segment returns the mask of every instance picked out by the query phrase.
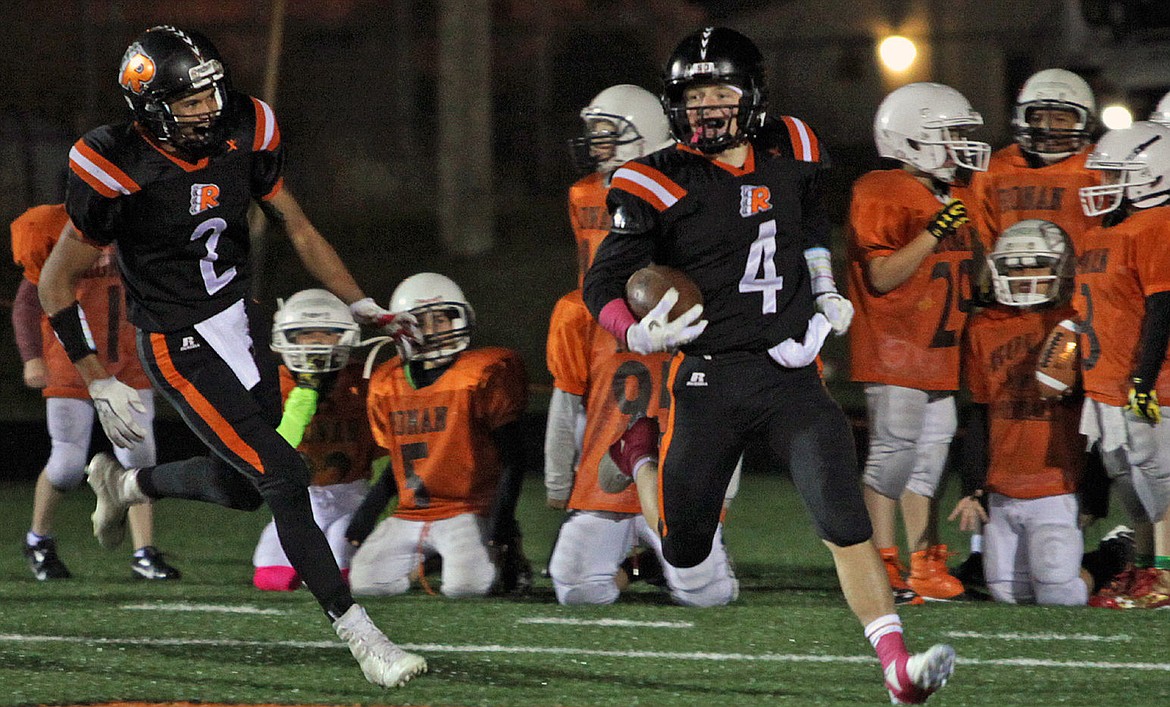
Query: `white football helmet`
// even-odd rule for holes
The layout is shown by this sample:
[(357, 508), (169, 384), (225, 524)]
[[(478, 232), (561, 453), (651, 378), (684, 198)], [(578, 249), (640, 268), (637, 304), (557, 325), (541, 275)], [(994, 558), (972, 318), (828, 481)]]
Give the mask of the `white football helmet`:
[(631, 84), (620, 84), (602, 90), (579, 115), (584, 122), (584, 135), (570, 141), (576, 163), (584, 171), (612, 172), (625, 162), (648, 154), (673, 144), (669, 123), (659, 99), (647, 90)]
[(1170, 91), (1160, 99), (1155, 109), (1149, 117), (1149, 121), (1157, 123), (1165, 126), (1170, 127)]
[(874, 133), (878, 154), (910, 165), (946, 183), (954, 183), (959, 168), (973, 171), (986, 171), (991, 152), (990, 144), (967, 139), (966, 133), (984, 123), (982, 117), (958, 91), (944, 84), (921, 82), (903, 86), (890, 93), (878, 107), (874, 121)]
[[(1061, 296), (1062, 282), (1070, 276), (1071, 254), (1067, 234), (1055, 223), (1038, 219), (1029, 219), (1015, 223), (999, 236), (987, 258), (991, 273), (996, 300), (1002, 304), (1013, 306), (1033, 306), (1057, 300)], [(1045, 274), (1012, 274), (1021, 268), (1046, 268)]]
[[(1090, 132), (1096, 111), (1095, 97), (1087, 82), (1075, 73), (1062, 69), (1046, 69), (1032, 75), (1024, 84), (1017, 97), (1012, 122), (1014, 138), (1021, 149), (1039, 156), (1047, 162), (1055, 162), (1075, 154), (1089, 143)], [(1048, 109), (1068, 111), (1076, 116), (1075, 127), (1067, 129), (1030, 126), (1028, 120), (1030, 113), (1038, 109)]]
[[(280, 354), (287, 368), (294, 373), (319, 373), (339, 370), (346, 365), (352, 348), (359, 345), (360, 329), (354, 320), (349, 307), (340, 299), (324, 289), (307, 289), (296, 293), (286, 300), (278, 300), (278, 309), (274, 317), (271, 348)], [(323, 332), (337, 335), (339, 339), (331, 343), (318, 343), (300, 342), (301, 336), (311, 332)]]
[[(404, 357), (410, 360), (419, 360), (443, 362), (469, 347), (472, 330), (475, 324), (475, 313), (458, 285), (446, 276), (429, 271), (410, 276), (400, 283), (392, 294), (389, 309), (394, 312), (408, 312), (416, 317), (422, 334), (421, 343), (412, 346), (409, 352), (404, 352)], [(451, 325), (449, 329), (435, 332), (430, 321), (432, 312), (445, 314)]]
[(1085, 166), (1102, 172), (1102, 184), (1080, 188), (1079, 193), (1084, 213), (1089, 216), (1098, 216), (1111, 212), (1125, 203), (1141, 209), (1164, 205), (1170, 198), (1170, 128), (1151, 122), (1144, 121), (1134, 123), (1128, 128), (1109, 131), (1103, 136), (1087, 159)]

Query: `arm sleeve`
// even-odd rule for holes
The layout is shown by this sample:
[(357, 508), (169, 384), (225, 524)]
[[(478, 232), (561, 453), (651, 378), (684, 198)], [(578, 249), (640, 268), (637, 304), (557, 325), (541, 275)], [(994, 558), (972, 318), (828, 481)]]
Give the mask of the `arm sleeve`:
[(959, 448), (962, 496), (968, 496), (985, 486), (988, 463), (988, 404), (973, 403), (970, 407), (962, 443)]
[(37, 293), (37, 287), (26, 278), (22, 278), (13, 301), (12, 322), (16, 343), (22, 363), (34, 359), (43, 358), (43, 345), (41, 323), (43, 312)]
[(824, 205), (824, 200), (821, 187), (825, 167), (823, 163), (810, 175), (802, 196), (802, 204), (801, 208), (802, 218), (801, 227), (805, 250), (813, 248), (823, 249), (827, 251), (831, 249), (832, 226)]
[(584, 413), (581, 396), (566, 392), (558, 388), (554, 388), (550, 399), (544, 447), (544, 479), (547, 498), (559, 500), (566, 500), (570, 497), (577, 463), (581, 454), (576, 431), (578, 418)]
[(372, 485), (366, 496), (352, 517), (345, 533), (346, 539), (354, 543), (360, 544), (368, 537), (377, 524), (379, 517), (397, 492), (393, 471), (388, 466)]
[(316, 412), (318, 397), (318, 391), (306, 388), (295, 387), (289, 393), (285, 403), (281, 421), (277, 428), (277, 432), (294, 448), (299, 446), (306, 430)]
[(522, 488), (525, 470), (522, 440), (523, 427), (521, 421), (517, 420), (493, 430), (492, 436), (500, 457), (502, 469), (501, 477), (491, 512), (488, 537), (489, 541), (499, 545), (509, 545), (520, 536), (520, 529), (515, 516), (516, 508)]
[(1166, 355), (1167, 346), (1170, 341), (1170, 291), (1154, 293), (1145, 298), (1145, 314), (1143, 318), (1137, 353), (1135, 357), (1135, 367), (1132, 373), (1133, 377), (1139, 378), (1153, 386)]
[(1099, 454), (1086, 450), (1085, 454), (1083, 474), (1078, 491), (1081, 504), (1081, 512), (1096, 518), (1106, 518), (1109, 513), (1109, 497), (1110, 479)]

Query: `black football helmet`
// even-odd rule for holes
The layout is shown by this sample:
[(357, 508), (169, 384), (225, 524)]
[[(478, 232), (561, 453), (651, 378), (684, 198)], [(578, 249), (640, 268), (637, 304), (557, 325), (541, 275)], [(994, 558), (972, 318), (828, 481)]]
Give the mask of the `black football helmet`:
[[(665, 89), (662, 98), (665, 111), (669, 117), (672, 135), (681, 143), (709, 154), (721, 152), (747, 139), (764, 121), (767, 101), (763, 57), (752, 41), (736, 31), (720, 27), (706, 27), (684, 39), (673, 52), (668, 62), (664, 76)], [(729, 128), (713, 136), (700, 134), (693, 128), (685, 100), (686, 88), (703, 84), (724, 84), (734, 86), (741, 92), (735, 116), (738, 128), (734, 133)], [(698, 120), (703, 122), (702, 108)]]
[[(223, 139), (224, 115), (228, 99), (229, 84), (227, 72), (214, 45), (201, 34), (162, 24), (146, 30), (127, 48), (120, 65), (119, 82), (124, 96), (137, 122), (159, 141), (170, 144), (191, 156), (203, 156), (214, 150)], [(182, 127), (170, 107), (175, 100), (209, 89), (214, 89), (214, 98), (218, 106), (216, 110), (192, 116), (184, 116)]]

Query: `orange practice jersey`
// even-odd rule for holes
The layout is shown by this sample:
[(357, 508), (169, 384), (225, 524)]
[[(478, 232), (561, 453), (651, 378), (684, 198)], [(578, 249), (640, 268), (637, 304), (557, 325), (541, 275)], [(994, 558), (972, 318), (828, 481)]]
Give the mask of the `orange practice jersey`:
[[(367, 384), (362, 375), (362, 361), (352, 362), (337, 373), (337, 378), (327, 395), (318, 399), (317, 410), (305, 432), (298, 449), (306, 460), (312, 474), (311, 484), (321, 486), (346, 483), (371, 477), (371, 464), (378, 451), (370, 431), (366, 407)], [(286, 399), (295, 385), (293, 377), (285, 367), (280, 367), (282, 397)]]
[[(109, 373), (134, 389), (147, 389), (151, 387), (137, 357), (135, 328), (127, 322), (125, 295), (122, 281), (116, 265), (113, 246), (103, 247), (93, 267), (82, 274), (78, 282), (76, 294), (93, 337), (99, 359)], [(13, 258), (24, 270), (24, 277), (37, 285), (44, 264), (69, 220), (63, 204), (35, 206), (24, 213), (11, 224)], [(86, 385), (53, 332), (47, 316), (43, 316), (41, 324), (44, 358), (47, 370), (47, 386), (42, 390), (43, 397), (89, 398)]]
[(1048, 401), (1041, 399), (1034, 374), (1040, 349), (1049, 332), (1061, 321), (1075, 315), (1071, 307), (1040, 311), (995, 306), (973, 316), (968, 322), (964, 350), (964, 372), (973, 401), (988, 405), (989, 427), (989, 463), (986, 486), (989, 490), (1014, 498), (1024, 499), (1072, 493), (1076, 491), (1082, 469), (1085, 440), (1079, 433), (1080, 400)]
[[(1170, 290), (1170, 208), (1162, 207), (1137, 211), (1119, 224), (1109, 228), (1094, 228), (1083, 236), (1083, 251), (1078, 255), (1074, 304), (1083, 329), (1080, 337), (1082, 373), (1086, 395), (1100, 402), (1115, 406), (1125, 406), (1127, 402), (1145, 308), (1145, 297)], [(1161, 400), (1170, 400), (1170, 377), (1164, 360), (1155, 389)]]
[(570, 187), (568, 197), (569, 214), (577, 245), (579, 272), (578, 288), (582, 286), (585, 273), (591, 265), (601, 243), (608, 234), (610, 227), (610, 220), (605, 199), (609, 190), (607, 175), (595, 172), (580, 179)]
[(1100, 217), (1089, 217), (1084, 214), (1079, 197), (1079, 188), (1099, 184), (1099, 174), (1085, 166), (1087, 151), (1048, 166), (1031, 169), (1017, 144), (996, 151), (992, 157), (988, 171), (975, 174), (971, 185), (977, 197), (969, 206), (971, 215), (984, 239), (988, 251), (1001, 232), (1017, 222), (1028, 219), (1043, 219), (1060, 225), (1069, 235), (1075, 250), (1079, 252), (1078, 242), (1082, 234), (1101, 223)]
[(669, 392), (663, 388), (672, 355), (666, 353), (643, 356), (618, 349), (616, 339), (596, 323), (583, 302), (580, 289), (566, 295), (559, 300), (551, 316), (547, 350), (547, 363), (557, 389), (584, 398), (586, 418), (583, 446), (568, 504), (571, 509), (637, 514), (641, 511), (636, 489), (633, 484), (619, 494), (606, 493), (597, 485), (598, 465), (613, 443), (624, 433), (635, 414), (655, 417), (669, 405)]
[(382, 364), (371, 377), (368, 400), (369, 421), (375, 441), (389, 453), (400, 499), (394, 516), (409, 520), (438, 520), (465, 513), (488, 514), (503, 469), (490, 433), (498, 427), (518, 419), (527, 406), (527, 381), (519, 354), (503, 348), (467, 349), (433, 384), (415, 390), (400, 357)]
[[(955, 234), (941, 241), (910, 278), (884, 295), (868, 286), (867, 266), (873, 258), (890, 255), (917, 237), (944, 205), (926, 188), (904, 170), (874, 171), (862, 176), (853, 187), (849, 228), (849, 297), (857, 309), (850, 331), (852, 380), (895, 385), (924, 390), (956, 390), (959, 384), (960, 338), (970, 304), (972, 260), (983, 257), (982, 247), (974, 227), (961, 226)], [(955, 188), (952, 196), (968, 201), (970, 192)]]

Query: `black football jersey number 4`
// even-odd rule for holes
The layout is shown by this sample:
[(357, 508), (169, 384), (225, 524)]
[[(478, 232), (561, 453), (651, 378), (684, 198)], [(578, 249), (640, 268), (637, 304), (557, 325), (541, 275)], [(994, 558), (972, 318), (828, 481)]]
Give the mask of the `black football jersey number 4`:
[(161, 149), (132, 124), (107, 125), (87, 133), (72, 148), (66, 206), (75, 227), (96, 244), (116, 243), (120, 268), (127, 285), (130, 322), (147, 331), (165, 332), (189, 326), (220, 312), (248, 294), (251, 274), (249, 237), (246, 216), (250, 201), (271, 195), (278, 189), (283, 159), (279, 131), (270, 108), (261, 101), (241, 94), (230, 94), (225, 143), (214, 155), (189, 163)]

